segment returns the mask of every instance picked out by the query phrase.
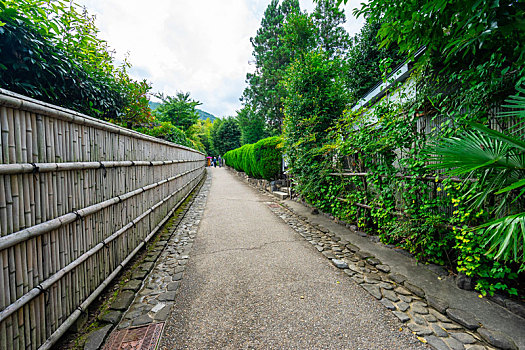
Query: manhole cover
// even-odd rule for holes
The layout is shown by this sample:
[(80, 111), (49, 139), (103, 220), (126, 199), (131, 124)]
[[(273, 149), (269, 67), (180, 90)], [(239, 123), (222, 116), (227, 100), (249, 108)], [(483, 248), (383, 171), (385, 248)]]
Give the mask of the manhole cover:
[(120, 330), (112, 333), (103, 349), (105, 350), (154, 350), (160, 338), (164, 324), (165, 323), (156, 323), (145, 326), (134, 328)]

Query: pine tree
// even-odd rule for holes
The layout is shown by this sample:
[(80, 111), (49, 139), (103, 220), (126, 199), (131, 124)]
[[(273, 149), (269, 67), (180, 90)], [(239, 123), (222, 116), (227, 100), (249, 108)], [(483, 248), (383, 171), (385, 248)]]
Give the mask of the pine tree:
[(290, 53), (283, 44), (282, 39), (284, 22), (289, 14), (300, 12), (299, 0), (285, 0), (279, 5), (279, 0), (272, 0), (265, 11), (261, 24), (256, 36), (251, 39), (255, 61), (255, 73), (246, 75), (248, 86), (243, 93), (241, 100), (252, 108), (257, 115), (265, 120), (269, 128), (275, 133), (280, 133), (283, 116), (282, 109), (282, 103), (283, 91), (279, 84), (286, 68), (290, 64), (292, 57)]

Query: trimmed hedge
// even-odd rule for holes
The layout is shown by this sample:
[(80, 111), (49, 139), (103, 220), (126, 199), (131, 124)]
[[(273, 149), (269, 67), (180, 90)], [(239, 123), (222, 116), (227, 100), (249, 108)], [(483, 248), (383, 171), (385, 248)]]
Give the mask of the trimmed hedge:
[(254, 144), (247, 144), (237, 149), (231, 150), (224, 154), (224, 159), (227, 165), (239, 171), (245, 172), (248, 176), (256, 178), (263, 178), (267, 180), (273, 180), (280, 174), (281, 168), (282, 153), (281, 146), (281, 141), (280, 137), (272, 137), (263, 139)]

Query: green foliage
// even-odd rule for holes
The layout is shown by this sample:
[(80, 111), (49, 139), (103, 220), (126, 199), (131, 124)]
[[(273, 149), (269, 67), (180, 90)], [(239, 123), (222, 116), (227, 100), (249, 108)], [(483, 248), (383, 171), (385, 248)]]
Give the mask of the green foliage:
[(442, 0), (436, 1), (427, 1), (422, 4), (406, 0), (399, 1), (383, 0), (373, 0), (363, 4), (362, 8), (356, 12), (372, 20), (384, 19), (384, 24), (379, 32), (384, 45), (398, 44), (402, 52), (413, 54), (422, 47), (426, 47), (425, 57), (436, 62), (444, 58), (450, 64), (460, 62), (467, 56), (480, 63), (487, 62), (490, 55), (500, 55), (508, 58), (512, 57), (516, 60), (506, 62), (523, 71), (525, 56), (524, 38), (525, 18), (525, 8), (522, 2), (510, 0), (471, 0), (460, 2)]
[(289, 164), (290, 171), (301, 186), (305, 186), (303, 190), (318, 194), (321, 178), (319, 172), (326, 160), (325, 155), (327, 151), (324, 146), (327, 142), (329, 129), (334, 126), (337, 120), (345, 110), (348, 97), (341, 75), (340, 62), (336, 60), (328, 60), (323, 51), (317, 50), (306, 53), (303, 60), (298, 60), (288, 68), (286, 76), (282, 84), (286, 92), (286, 97), (284, 101), (284, 111), (285, 115), (283, 136), (285, 153)]
[[(203, 119), (203, 116), (208, 116), (210, 115), (195, 108), (200, 103), (189, 98), (189, 93), (179, 93), (174, 97), (159, 95), (163, 99), (162, 103), (149, 102), (149, 106), (154, 109), (154, 113), (157, 117), (156, 122), (143, 125), (138, 131), (196, 149), (208, 155), (214, 154), (212, 142), (212, 133), (214, 124), (209, 117)], [(217, 119), (216, 126), (220, 125), (220, 119)], [(177, 122), (177, 125), (172, 124)]]
[[(503, 115), (521, 118), (514, 128), (519, 132), (515, 134), (509, 134), (490, 129), (477, 123), (468, 123), (475, 130), (465, 132), (457, 137), (446, 138), (435, 144), (429, 150), (429, 160), (433, 162), (431, 168), (446, 168), (448, 174), (455, 175), (467, 174), (469, 178), (475, 177), (479, 178), (480, 189), (470, 194), (468, 199), (473, 209), (478, 210), (484, 205), (496, 197), (499, 203), (490, 212), (497, 218), (478, 227), (480, 235), (485, 236), (484, 245), (489, 245), (488, 254), (492, 253), (495, 259), (501, 258), (505, 260), (520, 263), (525, 268), (524, 248), (525, 244), (525, 207), (519, 199), (525, 192), (525, 143), (522, 138), (521, 127), (525, 122), (523, 115), (525, 108), (525, 100), (522, 96), (516, 95), (508, 102), (510, 106), (518, 109)], [(525, 93), (525, 89), (519, 88), (520, 92)]]
[(398, 45), (401, 52), (410, 57), (420, 49), (426, 48), (415, 64), (418, 70), (426, 75), (421, 93), (428, 98), (427, 104), (431, 104), (443, 114), (454, 120), (462, 119), (482, 122), (486, 120), (488, 108), (499, 103), (515, 89), (525, 78), (525, 5), (522, 1), (504, 0), (470, 0), (461, 2), (437, 1), (428, 1), (421, 4), (409, 1), (373, 0), (365, 4), (356, 12), (373, 22), (382, 21), (382, 25), (379, 31), (383, 46)]
[(496, 292), (506, 292), (512, 295), (517, 295), (517, 289), (504, 282), (511, 280), (515, 280), (518, 276), (509, 265), (496, 259), (493, 253), (486, 254), (485, 242), (485, 238), (477, 232), (467, 229), (459, 231), (455, 237), (457, 241), (455, 248), (459, 253), (457, 260), (457, 270), (464, 273), (468, 276), (477, 278), (476, 287), (483, 295), (491, 294), (492, 295)]
[(151, 119), (145, 96), (150, 87), (147, 83), (134, 81), (128, 75), (126, 69), (130, 67), (127, 63), (117, 68), (105, 41), (97, 39), (97, 29), (94, 24), (94, 18), (74, 4), (67, 1), (19, 0), (5, 0), (0, 2), (0, 20), (4, 25), (0, 27), (0, 83), (3, 87), (22, 94), (85, 113), (92, 116), (124, 124), (145, 122)]
[(208, 117), (206, 120), (200, 119), (197, 124), (192, 126), (192, 131), (195, 138), (201, 142), (203, 148), (203, 152), (207, 155), (211, 155), (215, 153), (212, 150), (212, 140), (211, 133), (213, 126), (213, 124)]
[(265, 123), (264, 119), (257, 115), (250, 106), (244, 106), (241, 110), (237, 112), (237, 118), (241, 132), (241, 144), (247, 144), (254, 143), (266, 136)]
[(142, 124), (151, 122), (153, 119), (149, 105), (149, 98), (148, 94), (151, 89), (151, 87), (146, 80), (140, 81), (135, 81), (128, 76), (124, 72), (120, 72), (120, 79), (121, 87), (124, 92), (125, 102), (119, 114), (114, 118), (108, 120), (114, 123), (131, 128), (132, 128), (134, 124)]
[(188, 139), (183, 131), (172, 124), (168, 122), (161, 122), (151, 127), (144, 127), (136, 128), (135, 130), (142, 133), (168, 141), (181, 145), (194, 148), (194, 144)]
[(341, 57), (346, 55), (351, 45), (351, 41), (348, 33), (342, 26), (346, 21), (346, 17), (343, 10), (339, 9), (338, 5), (335, 0), (319, 0), (315, 9), (312, 15), (314, 22), (318, 32), (318, 41), (328, 58), (332, 59), (336, 57)]
[(291, 13), (286, 19), (286, 21), (281, 39), (285, 48), (295, 60), (303, 58), (304, 54), (311, 51), (316, 47), (319, 40), (319, 32), (315, 25), (312, 17), (305, 13)]
[(389, 66), (394, 67), (401, 63), (404, 58), (398, 51), (396, 44), (388, 48), (381, 48), (377, 38), (378, 31), (381, 27), (381, 23), (367, 21), (359, 33), (352, 40), (352, 46), (348, 54), (348, 58), (345, 62), (345, 66), (347, 78), (347, 85), (353, 97), (354, 103), (373, 87), (376, 83), (383, 80), (383, 73), (381, 70), (381, 62), (385, 62), (385, 60), (389, 60)]
[(214, 150), (219, 155), (224, 154), (228, 151), (239, 147), (240, 145), (241, 131), (238, 124), (237, 120), (233, 117), (229, 117), (222, 120), (217, 129), (215, 133), (212, 130), (212, 138)]
[(220, 144), (220, 141), (218, 137), (218, 131), (223, 121), (222, 119), (218, 119), (216, 120), (215, 120), (210, 131), (210, 139), (211, 143), (210, 148), (210, 153), (208, 153), (208, 155), (215, 156), (222, 154), (217, 150), (216, 145)]
[(241, 167), (246, 174), (251, 177), (258, 177), (259, 175), (257, 171), (257, 167), (254, 161), (254, 144), (246, 144), (241, 147), (240, 150), (241, 163)]
[[(521, 193), (519, 180), (523, 178), (523, 155), (518, 149), (500, 145), (504, 142), (491, 140), (478, 136), (469, 142), (456, 138), (446, 144), (438, 143), (441, 150), (453, 157), (449, 165), (457, 169), (447, 174), (452, 175), (473, 171), (467, 178), (477, 177), (481, 181), (457, 183), (451, 179), (428, 181), (418, 180), (428, 176), (426, 143), (430, 140), (437, 140), (451, 128), (456, 128), (453, 124), (441, 123), (440, 129), (430, 134), (418, 131), (418, 118), (414, 117), (413, 105), (394, 105), (386, 100), (371, 110), (347, 113), (331, 131), (323, 143), (318, 145), (318, 153), (323, 151), (323, 157), (311, 158), (312, 164), (301, 163), (299, 175), (293, 174), (302, 196), (317, 207), (343, 220), (377, 232), (383, 242), (403, 247), (421, 260), (450, 266), (477, 279), (476, 288), (483, 293), (498, 291), (516, 292), (511, 282), (523, 268), (523, 202), (513, 200)], [(368, 175), (343, 177), (327, 175), (334, 172), (339, 172), (344, 168), (345, 172)], [(298, 163), (303, 156), (315, 153), (303, 148), (295, 156)], [(476, 206), (471, 205), (487, 191), (490, 201), (483, 200)], [(503, 219), (492, 221), (499, 209), (503, 215), (512, 214)], [(465, 228), (470, 226), (488, 230), (481, 234)], [(461, 168), (460, 159), (469, 165)], [(310, 176), (305, 176), (305, 168), (310, 169)], [(371, 210), (363, 209), (361, 205), (370, 206)], [(432, 167), (438, 169), (444, 164), (437, 164)], [(504, 247), (508, 253), (501, 253)], [(505, 188), (509, 191), (501, 192)]]
[(244, 103), (251, 106), (258, 117), (264, 119), (271, 130), (280, 133), (281, 125), (283, 117), (282, 108), (283, 91), (279, 84), (287, 65), (291, 62), (292, 56), (288, 49), (284, 46), (281, 38), (283, 34), (283, 23), (290, 14), (299, 12), (299, 0), (284, 0), (280, 5), (278, 0), (272, 0), (265, 11), (263, 19), (255, 37), (251, 39), (255, 61), (255, 72), (247, 74), (248, 86), (243, 93), (242, 99)]
[(259, 177), (268, 180), (273, 180), (281, 173), (282, 153), (282, 142), (281, 137), (270, 137), (258, 141), (258, 142), (253, 145), (253, 159), (255, 171), (253, 171), (255, 177)]
[(279, 137), (272, 137), (263, 139), (254, 144), (247, 144), (237, 149), (231, 150), (224, 154), (224, 159), (227, 165), (232, 167), (239, 171), (245, 172), (248, 176), (256, 178), (263, 178), (269, 180), (274, 180), (280, 175), (281, 169), (282, 154), (281, 147), (281, 141)]
[(189, 129), (192, 125), (196, 124), (199, 116), (195, 108), (202, 103), (190, 99), (190, 93), (177, 92), (176, 96), (165, 96), (161, 94), (157, 96), (164, 102), (155, 110), (155, 113), (161, 121), (171, 122), (175, 126), (185, 131)]

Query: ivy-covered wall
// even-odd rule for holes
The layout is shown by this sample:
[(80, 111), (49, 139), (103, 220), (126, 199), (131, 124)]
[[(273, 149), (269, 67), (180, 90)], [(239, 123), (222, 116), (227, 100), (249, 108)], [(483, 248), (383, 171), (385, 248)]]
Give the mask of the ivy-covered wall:
[[(499, 206), (504, 205), (503, 213), (519, 213), (524, 211), (524, 203), (520, 201), (503, 201), (502, 195), (490, 194), (491, 198), (478, 206), (472, 204), (478, 194), (483, 192), (486, 181), (477, 181), (485, 173), (477, 172), (478, 177), (450, 176), (442, 169), (433, 169), (430, 163), (435, 163), (430, 155), (434, 150), (430, 147), (447, 135), (459, 135), (460, 131), (472, 116), (467, 113), (454, 119), (448, 118), (431, 106), (419, 103), (417, 97), (396, 105), (386, 96), (381, 102), (371, 108), (345, 112), (343, 117), (337, 120), (331, 128), (325, 130), (324, 142), (311, 147), (309, 153), (323, 156), (312, 158), (311, 164), (303, 163), (299, 170), (292, 169), (300, 195), (314, 206), (347, 222), (354, 223), (367, 232), (379, 235), (382, 242), (399, 246), (410, 252), (420, 261), (444, 265), (453, 270), (475, 278), (477, 289), (484, 294), (504, 291), (513, 294), (517, 294), (518, 274), (523, 273), (522, 252), (518, 245), (516, 258), (496, 259), (498, 249), (486, 254), (492, 244), (484, 231), (470, 229), (494, 219)], [(505, 120), (489, 112), (486, 118), (495, 120), (505, 129)], [(303, 118), (299, 124), (313, 121)], [(289, 134), (288, 144), (292, 143), (293, 135)]]

